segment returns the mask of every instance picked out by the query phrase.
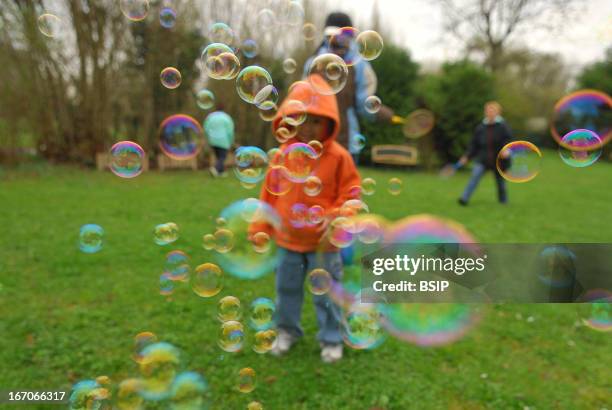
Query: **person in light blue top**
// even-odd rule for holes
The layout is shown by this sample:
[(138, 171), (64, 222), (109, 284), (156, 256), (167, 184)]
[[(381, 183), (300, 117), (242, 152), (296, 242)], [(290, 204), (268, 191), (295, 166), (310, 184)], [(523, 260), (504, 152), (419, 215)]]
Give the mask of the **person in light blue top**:
[(216, 163), (209, 168), (211, 174), (215, 177), (220, 175), (225, 176), (225, 170), (224, 163), (228, 152), (234, 141), (234, 123), (232, 118), (219, 107), (216, 111), (210, 113), (206, 118), (203, 125), (204, 131), (209, 144), (215, 152)]
[(341, 128), (336, 140), (351, 153), (356, 164), (365, 139), (360, 133), (358, 118), (390, 122), (394, 114), (392, 109), (383, 105), (377, 113), (369, 113), (366, 109), (366, 99), (370, 96), (375, 95), (377, 86), (377, 77), (370, 63), (362, 58), (358, 53), (353, 31), (345, 28), (352, 26), (351, 18), (346, 14), (341, 12), (334, 12), (327, 17), (324, 32), (325, 38), (314, 54), (306, 62), (304, 68), (304, 77), (306, 77), (313, 59), (322, 54), (333, 53), (344, 59), (349, 69), (349, 76), (343, 89), (336, 94), (341, 120)]

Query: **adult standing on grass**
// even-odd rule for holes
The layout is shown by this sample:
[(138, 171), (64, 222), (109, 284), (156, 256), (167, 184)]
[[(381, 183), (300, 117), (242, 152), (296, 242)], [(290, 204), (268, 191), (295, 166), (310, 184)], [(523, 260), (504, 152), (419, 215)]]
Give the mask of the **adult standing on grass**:
[(214, 151), (216, 160), (215, 164), (210, 166), (209, 170), (213, 177), (221, 176), (224, 177), (226, 176), (224, 163), (228, 152), (232, 145), (234, 140), (234, 123), (231, 117), (222, 110), (222, 106), (218, 104), (217, 110), (209, 114), (204, 121), (203, 128), (209, 144)]
[(323, 41), (312, 57), (307, 60), (304, 69), (304, 77), (308, 72), (311, 63), (316, 56), (327, 53), (333, 53), (347, 61), (352, 62), (348, 66), (349, 75), (346, 84), (342, 90), (336, 94), (340, 116), (340, 127), (337, 142), (350, 152), (356, 164), (358, 163), (359, 154), (362, 148), (362, 142), (357, 140), (361, 137), (359, 126), (358, 117), (377, 120), (386, 122), (390, 122), (394, 114), (393, 110), (383, 105), (376, 114), (371, 114), (366, 111), (365, 103), (368, 96), (375, 95), (377, 87), (377, 77), (370, 63), (360, 57), (355, 41), (350, 30), (340, 30), (346, 27), (352, 27), (352, 21), (347, 14), (340, 12), (334, 12), (329, 14), (325, 22), (324, 37)]
[[(467, 206), (470, 198), (477, 187), (483, 175), (490, 169), (494, 174), (497, 186), (498, 197), (499, 203), (506, 204), (508, 199), (505, 181), (496, 166), (497, 158), (498, 154), (503, 147), (510, 142), (512, 138), (511, 131), (503, 118), (501, 117), (502, 109), (501, 105), (495, 101), (490, 101), (485, 104), (484, 111), (485, 118), (476, 128), (467, 152), (455, 165), (455, 170), (467, 164), (470, 160), (474, 159), (475, 163), (473, 168), (471, 177), (462, 195), (458, 200), (458, 203), (463, 206)], [(509, 166), (510, 158), (507, 158), (507, 153), (502, 152), (501, 156), (506, 159), (501, 161), (502, 171)]]

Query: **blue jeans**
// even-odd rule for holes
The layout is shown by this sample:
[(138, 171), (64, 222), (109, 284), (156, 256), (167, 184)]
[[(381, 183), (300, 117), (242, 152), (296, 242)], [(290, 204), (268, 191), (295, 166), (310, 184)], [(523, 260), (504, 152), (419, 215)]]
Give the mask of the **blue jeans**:
[[(303, 336), (303, 330), (300, 324), (304, 293), (304, 284), (307, 274), (314, 269), (323, 268), (327, 270), (335, 281), (340, 281), (342, 277), (342, 263), (339, 253), (335, 252), (319, 253), (314, 252), (300, 253), (279, 247), (279, 263), (276, 273), (276, 284), (277, 300), (276, 321), (278, 328), (283, 329), (298, 338)], [(317, 341), (327, 344), (342, 344), (342, 337), (340, 329), (341, 323), (341, 310), (330, 298), (327, 293), (323, 295), (313, 295), (318, 327)]]
[[(487, 170), (483, 164), (479, 163), (475, 163), (473, 168), (471, 177), (461, 197), (462, 201), (468, 202), (471, 196), (475, 190), (480, 181), (480, 180)], [(498, 194), (498, 199), (500, 203), (507, 203), (507, 197), (506, 186), (504, 178), (501, 176), (497, 170), (493, 170), (496, 181)]]
[(215, 168), (216, 169), (218, 173), (223, 173), (225, 169), (224, 164), (225, 160), (227, 156), (228, 150), (223, 148), (213, 146), (213, 151), (214, 149), (216, 159)]

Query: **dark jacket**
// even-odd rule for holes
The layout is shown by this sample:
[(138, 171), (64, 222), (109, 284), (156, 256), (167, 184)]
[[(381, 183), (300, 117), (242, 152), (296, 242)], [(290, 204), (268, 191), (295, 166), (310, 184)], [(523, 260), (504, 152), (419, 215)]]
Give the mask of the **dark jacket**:
[(496, 161), (499, 151), (512, 140), (511, 130), (503, 120), (497, 121), (491, 124), (480, 123), (476, 128), (467, 152), (468, 159), (477, 161), (482, 164), (488, 169), (496, 169)]

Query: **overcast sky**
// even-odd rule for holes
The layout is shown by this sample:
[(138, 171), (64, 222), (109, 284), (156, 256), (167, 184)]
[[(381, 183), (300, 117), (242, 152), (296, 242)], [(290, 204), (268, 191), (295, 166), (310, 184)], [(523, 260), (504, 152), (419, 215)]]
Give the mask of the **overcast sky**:
[[(542, 32), (536, 35), (532, 33), (513, 38), (535, 50), (560, 53), (568, 63), (581, 66), (603, 58), (606, 47), (612, 45), (612, 0), (584, 0), (581, 13), (572, 16), (570, 21), (560, 27), (560, 33), (554, 34)], [(451, 59), (457, 56), (457, 46), (448, 41), (441, 41), (442, 27), (442, 14), (439, 7), (426, 0), (378, 0), (382, 23), (393, 30), (396, 41), (410, 49), (415, 60), (426, 63)], [(361, 23), (368, 21), (375, 0), (335, 0), (338, 8), (349, 13), (360, 29), (366, 29)]]

